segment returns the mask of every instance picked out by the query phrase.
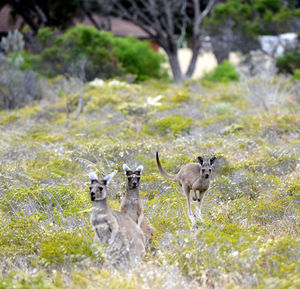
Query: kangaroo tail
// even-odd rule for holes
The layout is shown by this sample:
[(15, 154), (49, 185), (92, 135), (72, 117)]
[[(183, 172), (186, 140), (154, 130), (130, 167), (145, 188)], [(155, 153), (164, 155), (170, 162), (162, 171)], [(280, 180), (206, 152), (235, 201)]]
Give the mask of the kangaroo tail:
[(166, 172), (162, 167), (160, 162), (158, 152), (156, 152), (156, 158), (157, 166), (161, 174), (168, 179), (172, 181), (176, 181), (176, 175), (171, 175)]

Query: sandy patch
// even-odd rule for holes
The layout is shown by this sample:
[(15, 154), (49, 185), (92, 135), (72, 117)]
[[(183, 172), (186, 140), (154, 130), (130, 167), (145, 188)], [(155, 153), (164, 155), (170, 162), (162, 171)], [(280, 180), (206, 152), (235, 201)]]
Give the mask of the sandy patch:
[[(205, 73), (210, 71), (216, 67), (217, 65), (217, 61), (213, 53), (211, 52), (206, 52), (199, 54), (196, 66), (195, 71), (192, 78), (194, 79), (201, 78)], [(186, 48), (182, 48), (184, 49), (179, 49), (179, 61), (181, 68), (184, 73), (186, 72), (191, 58), (192, 56), (191, 50)], [(236, 53), (230, 53), (230, 62), (237, 64), (240, 60), (240, 56)], [(171, 70), (168, 62), (166, 65), (168, 69), (171, 76)], [(166, 52), (162, 51), (161, 52), (165, 54), (165, 53)]]

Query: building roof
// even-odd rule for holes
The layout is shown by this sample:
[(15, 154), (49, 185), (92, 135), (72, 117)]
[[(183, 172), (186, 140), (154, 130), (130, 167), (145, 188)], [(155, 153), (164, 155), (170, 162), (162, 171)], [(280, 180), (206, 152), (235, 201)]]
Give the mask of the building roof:
[[(106, 23), (110, 22), (110, 31), (111, 31), (113, 35), (123, 37), (127, 36), (131, 36), (142, 39), (147, 39), (152, 38), (146, 32), (139, 27), (132, 23), (128, 21), (118, 18), (111, 17), (111, 18), (100, 17), (96, 15), (92, 15), (97, 23)], [(78, 24), (82, 24), (88, 26), (93, 26), (92, 22), (87, 18), (85, 18), (81, 21), (82, 20), (78, 20), (74, 21)]]
[[(137, 26), (128, 21), (124, 20), (120, 18), (110, 18), (100, 17), (94, 14), (93, 17), (97, 23), (110, 23), (110, 31), (116, 36), (120, 36), (122, 37), (127, 36), (131, 36), (142, 39), (148, 39), (151, 37), (147, 33)], [(25, 23), (22, 16), (18, 15), (15, 22), (11, 21), (10, 12), (11, 14), (11, 8), (6, 4), (0, 11), (0, 33), (6, 33), (17, 29), (20, 30)], [(93, 26), (92, 22), (86, 17), (82, 20), (78, 18), (74, 20), (74, 24), (82, 24), (86, 26)]]
[(11, 8), (7, 5), (5, 5), (0, 11), (0, 33), (12, 31), (16, 30), (16, 29), (20, 30), (24, 24), (23, 18), (21, 16), (17, 16), (16, 19), (16, 21), (12, 21), (11, 16), (10, 18)]

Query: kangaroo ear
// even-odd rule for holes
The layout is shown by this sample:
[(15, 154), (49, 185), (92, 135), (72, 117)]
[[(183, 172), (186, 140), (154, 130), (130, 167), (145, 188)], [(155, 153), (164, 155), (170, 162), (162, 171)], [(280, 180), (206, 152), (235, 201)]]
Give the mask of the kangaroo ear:
[(116, 172), (115, 171), (110, 174), (105, 176), (101, 181), (104, 185), (108, 185), (109, 184), (111, 180), (114, 176)]
[(133, 171), (125, 164), (123, 164), (123, 169), (126, 175), (127, 175), (128, 170), (129, 171)]
[(92, 170), (89, 174), (89, 178), (90, 178), (92, 185), (94, 182), (98, 182), (98, 178), (95, 172), (93, 171)]
[(137, 171), (141, 174), (143, 170), (144, 169), (142, 165), (139, 165), (136, 169), (135, 171)]
[(213, 165), (214, 161), (215, 163), (216, 158), (214, 155), (210, 160), (210, 165)]
[(204, 161), (202, 157), (198, 156), (197, 159), (201, 166), (203, 165), (203, 161)]

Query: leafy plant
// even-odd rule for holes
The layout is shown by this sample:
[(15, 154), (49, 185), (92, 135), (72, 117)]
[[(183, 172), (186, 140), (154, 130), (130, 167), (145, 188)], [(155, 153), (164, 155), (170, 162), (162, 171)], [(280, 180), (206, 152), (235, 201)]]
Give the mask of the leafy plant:
[(114, 47), (114, 51), (119, 61), (122, 65), (126, 72), (133, 74), (137, 76), (137, 80), (146, 80), (150, 78), (157, 78), (166, 77), (167, 73), (161, 66), (165, 59), (162, 54), (156, 53), (152, 50), (149, 43), (145, 41), (140, 41), (132, 37), (121, 38), (115, 37), (111, 37), (112, 42)]
[(281, 73), (285, 73), (292, 74), (296, 73), (296, 71), (300, 69), (300, 49), (297, 50), (299, 51), (291, 52), (290, 52), (280, 57), (276, 60), (276, 67), (277, 67), (279, 72)]
[(176, 135), (184, 132), (188, 132), (190, 127), (193, 122), (193, 118), (186, 118), (178, 115), (176, 116), (170, 116), (157, 120), (153, 122), (147, 127), (146, 128), (146, 132), (150, 133), (151, 134), (157, 131), (161, 133), (167, 133), (171, 132), (171, 134)]
[(11, 53), (15, 53), (19, 51), (22, 51), (24, 47), (24, 38), (22, 34), (17, 30), (16, 30), (13, 32), (9, 31), (7, 37), (4, 37), (1, 39), (0, 46), (5, 52), (7, 54)]
[[(16, 63), (11, 63), (12, 59), (0, 59), (0, 63), (2, 71), (0, 75), (0, 109), (13, 109), (18, 107), (20, 108), (42, 98), (41, 83), (38, 76), (35, 72), (29, 70), (25, 71), (21, 71)], [(18, 57), (15, 58), (18, 59)]]
[(131, 37), (119, 38), (114, 36), (108, 32), (99, 31), (92, 27), (78, 26), (68, 29), (64, 34), (60, 35), (49, 28), (44, 28), (39, 30), (38, 37), (44, 48), (40, 56), (34, 56), (26, 55), (25, 67), (33, 67), (42, 73), (51, 76), (59, 74), (64, 74), (77, 75), (76, 70), (78, 70), (78, 63), (84, 58), (86, 62), (84, 69), (86, 80), (90, 81), (96, 78), (110, 78), (114, 76), (120, 76), (126, 73), (133, 74), (139, 80), (145, 80), (151, 78), (158, 78), (166, 76), (166, 72), (161, 65), (165, 60), (162, 55), (153, 51), (147, 41), (143, 42)]
[(94, 257), (94, 255), (91, 246), (91, 242), (92, 240), (90, 231), (78, 230), (72, 230), (68, 232), (64, 231), (49, 231), (39, 248), (41, 252), (39, 257), (39, 261), (45, 266), (56, 265), (60, 265), (73, 262), (75, 263), (89, 257), (90, 258)]
[(237, 81), (239, 80), (239, 76), (235, 69), (234, 65), (232, 64), (228, 61), (224, 61), (221, 65), (217, 66), (213, 71), (206, 73), (202, 79), (207, 81), (216, 82), (225, 82)]

